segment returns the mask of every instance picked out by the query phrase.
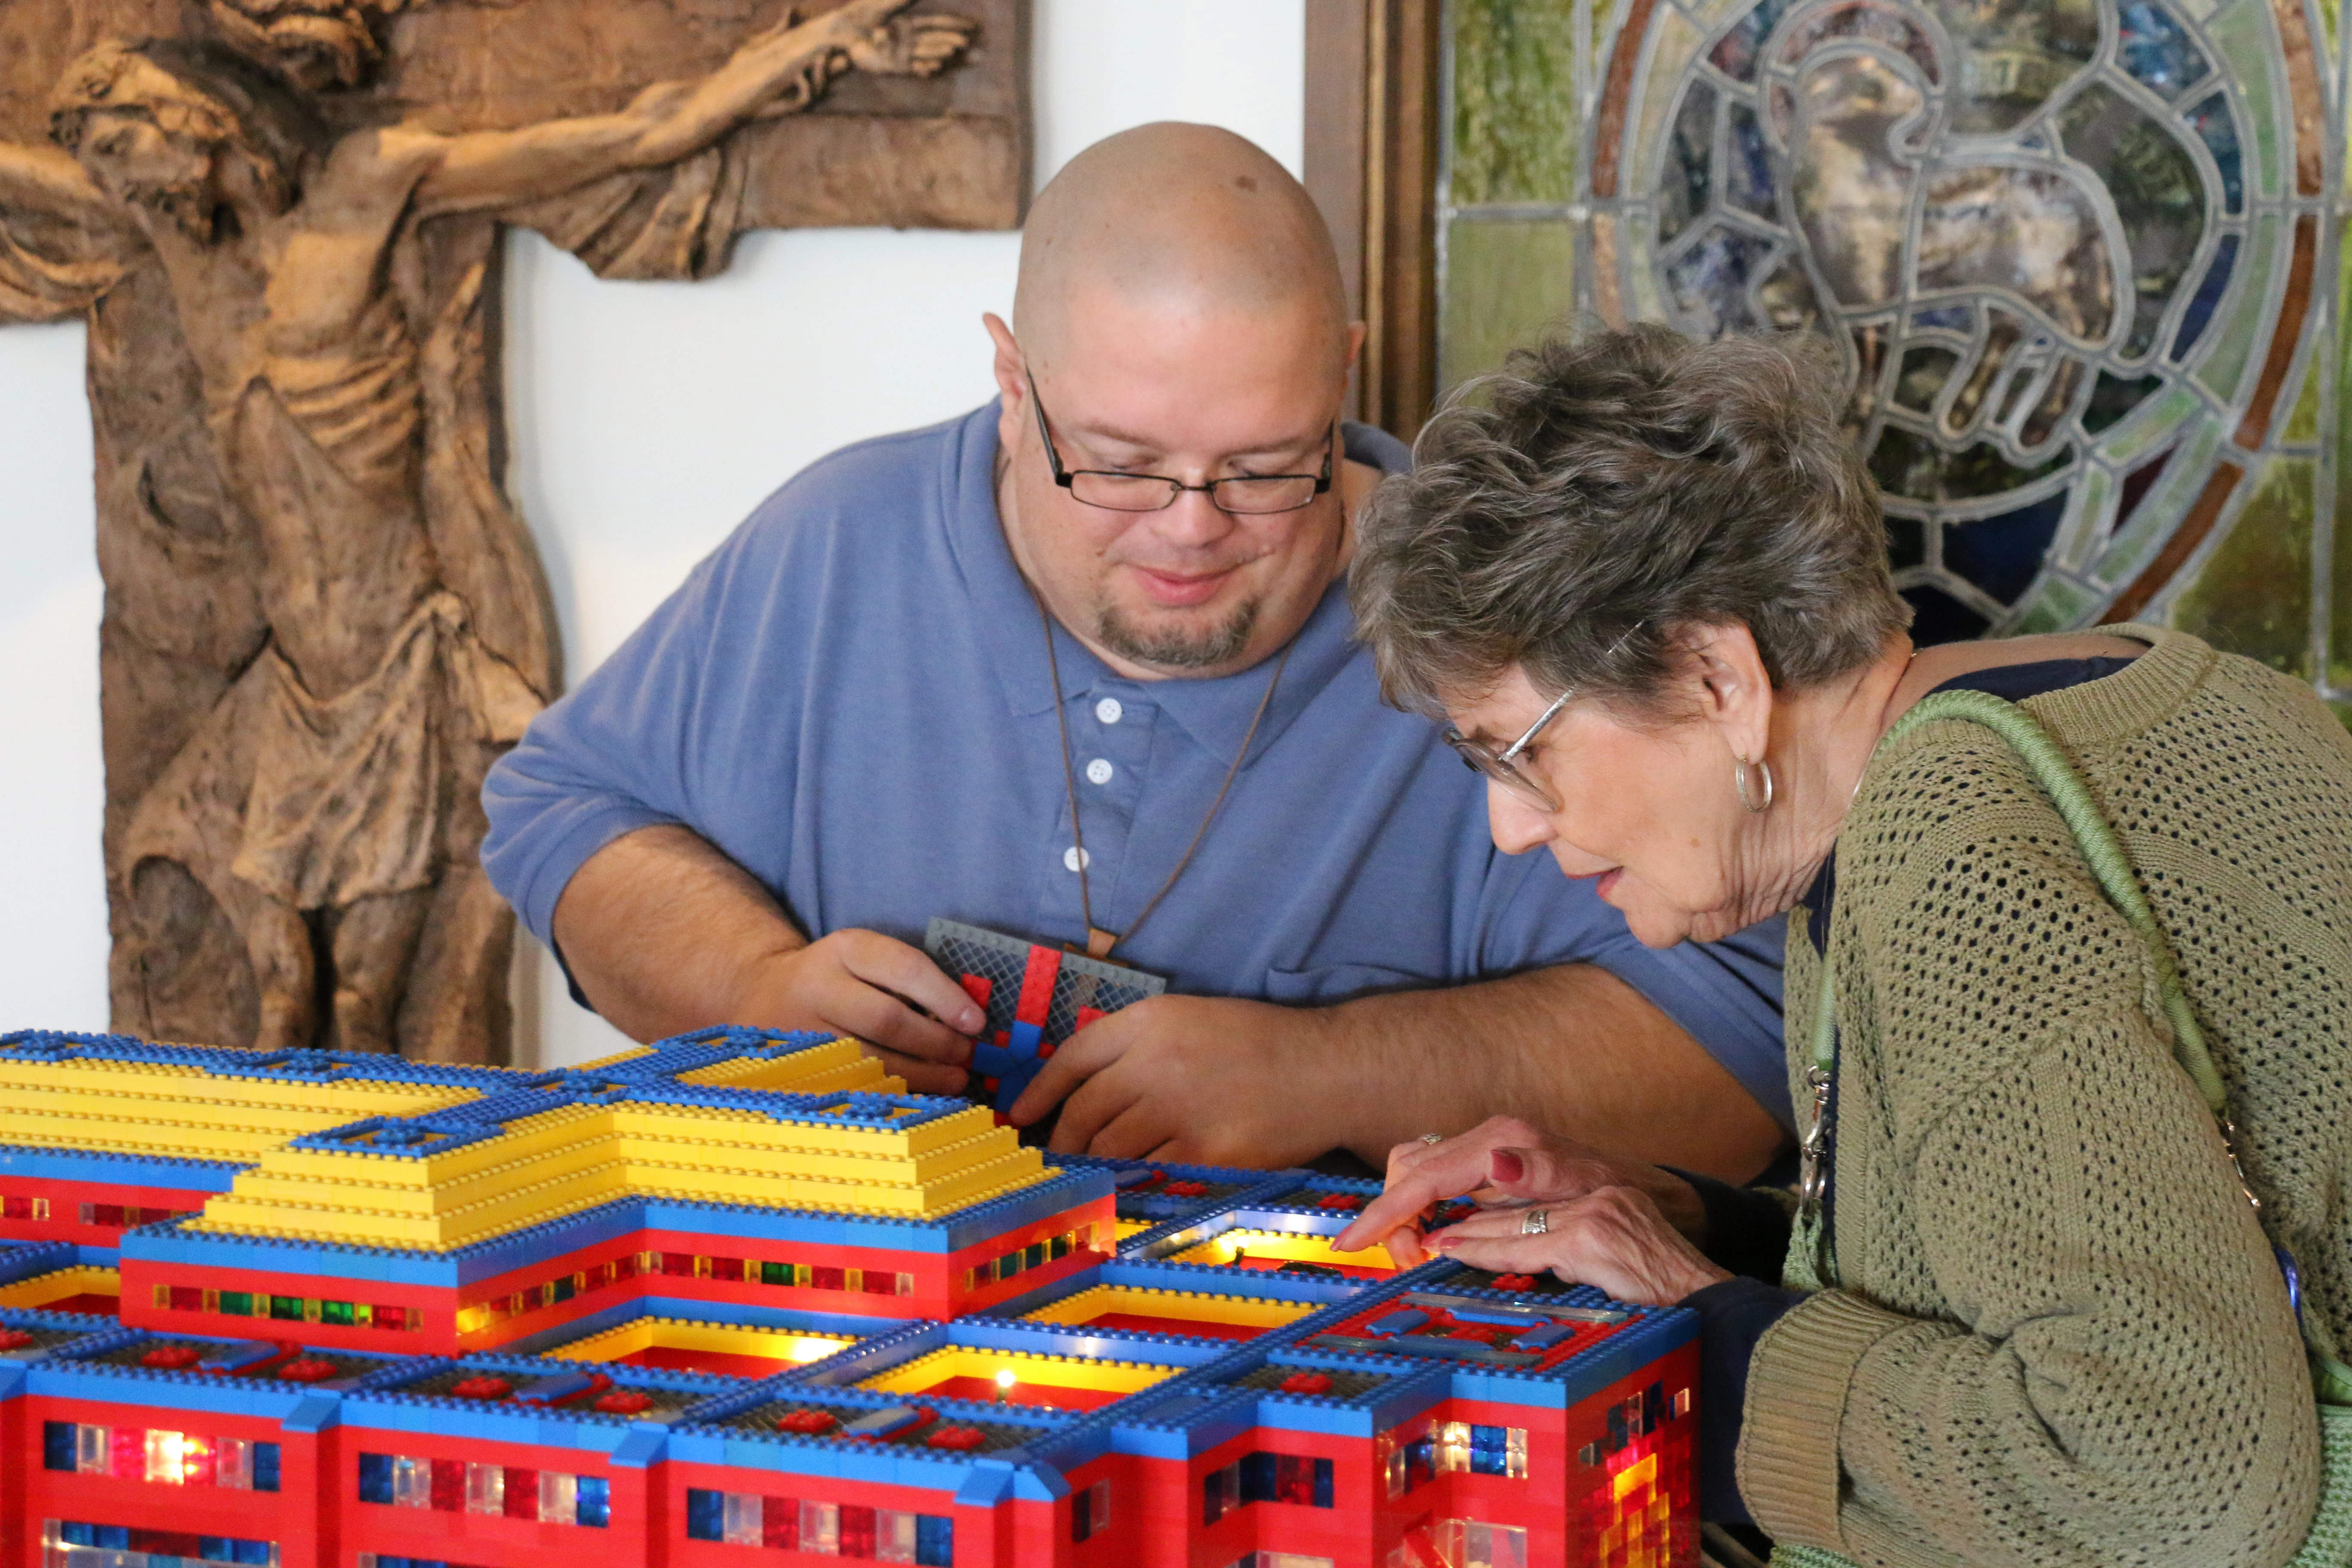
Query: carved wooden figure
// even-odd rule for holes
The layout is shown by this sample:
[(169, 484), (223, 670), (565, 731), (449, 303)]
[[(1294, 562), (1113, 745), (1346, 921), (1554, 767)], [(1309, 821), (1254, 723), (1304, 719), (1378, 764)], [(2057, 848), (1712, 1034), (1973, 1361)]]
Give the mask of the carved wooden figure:
[(850, 0), (814, 14), (764, 14), (734, 0), (514, 0), (490, 6), (389, 0), (190, 0), (175, 14), (150, 0), (42, 0), (0, 16), (0, 320), (89, 314), (98, 455), (114, 1026), (151, 1037), (405, 1052), (430, 1059), (504, 1060), (511, 920), (478, 869), (481, 775), (559, 684), (552, 622), (535, 551), (505, 496), (494, 369), (499, 225), (533, 226), (612, 277), (701, 277), (722, 268), (734, 234), (760, 223), (886, 221), (995, 227), (1015, 223), (1026, 164), (1015, 0), (961, 0), (964, 15), (910, 15), (910, 0)]

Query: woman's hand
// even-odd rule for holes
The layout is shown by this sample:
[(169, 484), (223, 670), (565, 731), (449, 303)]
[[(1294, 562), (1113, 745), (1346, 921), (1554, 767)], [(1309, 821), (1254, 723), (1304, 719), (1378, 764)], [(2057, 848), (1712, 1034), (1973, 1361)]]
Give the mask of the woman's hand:
[(1383, 1241), (1399, 1266), (1412, 1268), (1428, 1258), (1422, 1233), (1424, 1215), (1436, 1204), (1465, 1195), (1484, 1209), (1507, 1210), (1513, 1216), (1530, 1206), (1565, 1205), (1604, 1189), (1633, 1187), (1652, 1196), (1654, 1211), (1668, 1215), (1682, 1232), (1695, 1238), (1704, 1237), (1704, 1209), (1687, 1182), (1653, 1166), (1620, 1160), (1570, 1140), (1552, 1137), (1515, 1118), (1496, 1117), (1455, 1139), (1400, 1144), (1391, 1151), (1385, 1189), (1333, 1243), (1339, 1250), (1357, 1250)]
[[(1604, 1186), (1565, 1203), (1486, 1210), (1423, 1238), (1433, 1253), (1489, 1272), (1532, 1274), (1549, 1270), (1566, 1282), (1594, 1286), (1617, 1300), (1654, 1305), (1673, 1305), (1698, 1289), (1733, 1277), (1709, 1261), (1665, 1218), (1649, 1194), (1626, 1186)], [(1545, 1215), (1541, 1233), (1526, 1233), (1528, 1216), (1538, 1212)]]

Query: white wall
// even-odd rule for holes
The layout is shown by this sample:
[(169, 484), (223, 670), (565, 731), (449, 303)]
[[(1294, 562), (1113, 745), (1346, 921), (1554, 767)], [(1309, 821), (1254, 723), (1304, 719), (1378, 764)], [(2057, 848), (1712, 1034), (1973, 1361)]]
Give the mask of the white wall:
[[(981, 311), (1010, 311), (1018, 237), (872, 230), (803, 231), (748, 236), (727, 276), (699, 284), (610, 284), (531, 235), (516, 235), (509, 250), (508, 375), (517, 499), (534, 530), (551, 582), (572, 678), (591, 669), (759, 500), (803, 465), (847, 441), (946, 418), (992, 395)], [(70, 325), (0, 330), (0, 1026), (104, 1027), (107, 1016), (96, 645), (100, 591), (93, 553), (90, 438), (81, 385), (83, 331)], [(1033, 67), (1041, 182), (1086, 144), (1126, 126), (1165, 118), (1205, 121), (1234, 128), (1298, 172), (1303, 148), (1303, 0), (1036, 0)], [(614, 1049), (620, 1037), (566, 997), (553, 965), (529, 942), (517, 965), (520, 1062), (562, 1065)]]

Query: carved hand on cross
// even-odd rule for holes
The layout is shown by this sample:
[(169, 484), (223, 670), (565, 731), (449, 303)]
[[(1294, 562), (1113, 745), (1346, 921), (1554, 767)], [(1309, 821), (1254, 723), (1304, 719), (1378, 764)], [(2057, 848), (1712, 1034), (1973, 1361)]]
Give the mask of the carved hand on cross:
[[(852, 0), (754, 37), (709, 77), (648, 90), (619, 112), (455, 134), (416, 120), (336, 132), (297, 95), (302, 72), (262, 76), (217, 37), (99, 46), (69, 68), (53, 102), (54, 147), (0, 142), (0, 316), (91, 308), (125, 284), (170, 317), (191, 363), (192, 423), (256, 547), (238, 579), (259, 601), (255, 641), (151, 769), (110, 840), (115, 897), (133, 899), (143, 867), (181, 868), (157, 910), (218, 910), (244, 951), (259, 1011), (252, 1044), (388, 1049), (399, 1035), (477, 1058), (490, 1047), (482, 1016), (504, 984), (504, 916), (481, 876), (457, 805), (474, 799), (488, 758), (544, 696), (550, 653), (532, 605), (504, 616), (511, 637), (482, 632), (537, 575), (518, 522), (505, 517), (483, 446), (463, 438), (467, 341), (488, 267), (486, 232), (434, 293), (427, 219), (504, 211), (697, 156), (761, 113), (805, 108), (850, 69), (929, 77), (960, 56), (976, 29), (955, 16), (901, 17), (912, 0)], [(361, 27), (390, 0), (357, 0), (321, 18), (320, 0), (234, 0), (231, 9), (266, 27), (271, 66), (330, 21)], [(118, 1022), (152, 1028), (145, 1003), (121, 1017), (123, 986), (146, 987), (142, 941), (118, 944)], [(505, 528), (516, 540), (473, 580), (457, 578), (481, 553), (449, 542), (489, 540)]]

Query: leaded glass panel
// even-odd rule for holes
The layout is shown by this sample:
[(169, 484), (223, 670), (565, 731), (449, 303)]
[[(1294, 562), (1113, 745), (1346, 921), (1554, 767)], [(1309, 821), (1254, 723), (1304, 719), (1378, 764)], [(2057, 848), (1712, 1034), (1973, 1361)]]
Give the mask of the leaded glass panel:
[(1573, 317), (1664, 320), (1696, 333), (1802, 329), (1830, 339), (1847, 382), (1847, 423), (1885, 494), (1891, 561), (1929, 639), (2083, 625), (2129, 615), (2168, 620), (2352, 698), (2352, 532), (2337, 539), (2348, 420), (2335, 386), (2343, 345), (2344, 51), (2333, 4), (2288, 0), (1451, 0), (1440, 186), (1440, 369), (1446, 385), (1497, 366), (1510, 344)]

